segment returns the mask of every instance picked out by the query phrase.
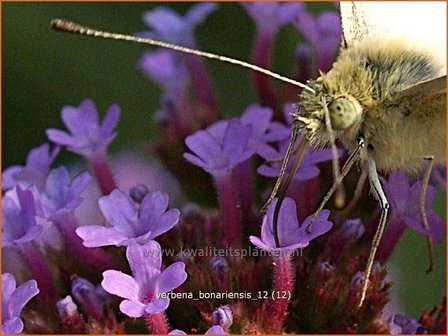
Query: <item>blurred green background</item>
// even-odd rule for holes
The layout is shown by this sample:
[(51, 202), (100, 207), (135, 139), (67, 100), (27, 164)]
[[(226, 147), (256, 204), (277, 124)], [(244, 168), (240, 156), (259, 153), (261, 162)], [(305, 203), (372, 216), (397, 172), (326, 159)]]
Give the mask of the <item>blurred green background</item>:
[[(161, 4), (155, 3), (2, 3), (2, 168), (14, 164), (23, 164), (27, 153), (30, 149), (46, 141), (44, 130), (50, 127), (63, 128), (58, 112), (65, 105), (78, 105), (83, 99), (90, 97), (95, 101), (101, 114), (113, 103), (118, 103), (123, 110), (118, 129), (118, 137), (112, 146), (112, 151), (129, 145), (135, 148), (155, 136), (150, 117), (157, 108), (161, 91), (137, 69), (137, 63), (141, 54), (147, 47), (52, 32), (49, 26), (50, 19), (58, 17), (68, 19), (96, 28), (132, 34), (146, 30), (141, 18), (143, 12)], [(430, 309), (433, 304), (439, 304), (445, 292), (445, 243), (436, 247), (437, 262), (435, 272), (426, 276), (427, 258), (424, 239), (413, 232), (408, 231), (391, 259), (397, 285), (394, 290), (407, 313), (416, 318), (423, 308)], [(220, 3), (218, 10), (210, 15), (207, 21), (197, 29), (198, 44), (202, 49), (246, 60), (250, 59), (252, 38), (255, 26), (238, 4)], [(226, 115), (239, 115), (246, 106), (254, 101), (249, 71), (228, 65), (206, 60), (218, 96), (221, 109)], [(274, 58), (273, 69), (278, 72), (288, 74), (292, 64), (291, 56), (299, 37), (292, 27), (281, 30)], [(182, 13), (192, 5), (187, 3), (164, 3)], [(445, 206), (444, 193), (441, 192), (438, 201), (439, 212), (444, 213)], [(323, 7), (334, 8), (332, 4), (308, 4), (309, 8), (317, 10)], [(64, 153), (59, 160), (72, 160), (74, 156)]]

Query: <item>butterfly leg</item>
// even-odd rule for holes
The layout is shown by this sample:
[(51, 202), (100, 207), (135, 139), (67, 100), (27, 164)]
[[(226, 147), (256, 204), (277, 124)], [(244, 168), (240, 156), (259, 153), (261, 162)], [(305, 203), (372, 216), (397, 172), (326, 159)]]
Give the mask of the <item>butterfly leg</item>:
[[(429, 180), (434, 163), (434, 156), (425, 156), (423, 159), (427, 161), (427, 165), (424, 172), (420, 187), (419, 196), (419, 212), (423, 227), (428, 231), (430, 229), (426, 213), (425, 206), (426, 193), (429, 182)], [(433, 244), (429, 236), (425, 236), (427, 247), (429, 260), (429, 264), (426, 273), (430, 273), (433, 269), (434, 263), (434, 253)]]
[(311, 220), (308, 224), (306, 228), (306, 232), (309, 233), (311, 232), (312, 225), (325, 205), (339, 186), (343, 179), (348, 173), (353, 165), (357, 160), (361, 152), (361, 150), (365, 148), (365, 142), (364, 138), (360, 136), (358, 139), (358, 144), (356, 149), (352, 152), (347, 160), (344, 165), (340, 174), (335, 180), (332, 186), (327, 193), (316, 211), (313, 216)]
[(369, 280), (378, 246), (384, 231), (387, 220), (389, 205), (388, 201), (384, 192), (380, 181), (378, 175), (375, 162), (372, 157), (369, 156), (367, 162), (367, 170), (372, 192), (374, 196), (379, 202), (382, 210), (379, 223), (373, 239), (367, 263), (364, 274), (364, 277), (361, 290), (361, 295), (359, 303), (359, 307), (361, 307), (365, 299)]

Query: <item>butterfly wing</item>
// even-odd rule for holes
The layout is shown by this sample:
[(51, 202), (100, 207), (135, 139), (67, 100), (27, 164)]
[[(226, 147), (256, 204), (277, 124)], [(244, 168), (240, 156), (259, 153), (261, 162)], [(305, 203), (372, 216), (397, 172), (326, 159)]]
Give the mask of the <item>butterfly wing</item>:
[(353, 43), (369, 38), (381, 39), (392, 38), (396, 38), (409, 40), (410, 44), (416, 48), (421, 48), (434, 56), (435, 60), (440, 63), (443, 69), (439, 74), (440, 76), (446, 74), (446, 70), (447, 24), (446, 17), (447, 5), (445, 1), (441, 2), (432, 2), (428, 1), (414, 2), (397, 2), (393, 1), (381, 2), (372, 1), (358, 2), (344, 2), (340, 2), (340, 11), (343, 30), (343, 39), (349, 47)]

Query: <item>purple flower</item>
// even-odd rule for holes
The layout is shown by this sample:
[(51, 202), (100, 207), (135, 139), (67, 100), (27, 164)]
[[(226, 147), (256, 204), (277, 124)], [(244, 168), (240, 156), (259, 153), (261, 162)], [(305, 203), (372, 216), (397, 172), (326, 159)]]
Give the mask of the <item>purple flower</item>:
[(35, 185), (39, 190), (44, 187), (45, 180), (49, 172), (51, 164), (59, 153), (60, 147), (55, 147), (52, 151), (47, 143), (42, 145), (31, 150), (27, 157), (25, 166), (11, 166), (4, 171), (2, 175), (2, 189), (5, 190), (13, 188), (19, 182), (25, 186)]
[(267, 2), (246, 2), (241, 4), (260, 29), (266, 29), (271, 31), (275, 31), (292, 20), (297, 14), (305, 9), (305, 5), (302, 3), (289, 3)]
[(176, 58), (176, 54), (168, 50), (161, 49), (159, 50), (144, 53), (139, 63), (143, 71), (154, 81), (162, 87), (167, 92), (174, 97), (178, 94), (185, 92), (187, 81), (187, 71), (184, 64), (180, 62), (178, 58)]
[[(314, 150), (309, 146), (305, 151), (302, 161), (299, 168), (294, 176), (295, 179), (304, 181), (311, 179), (319, 175), (320, 171), (316, 164), (327, 161), (332, 160), (332, 153), (331, 149)], [(280, 172), (280, 164), (278, 160), (284, 157), (290, 140), (280, 142), (279, 151), (271, 147), (269, 151), (266, 150), (262, 152), (262, 156), (266, 161), (278, 161), (274, 164), (265, 163), (258, 167), (257, 171), (260, 175), (270, 177), (277, 177)], [(288, 165), (287, 172), (291, 170), (294, 160), (290, 160)], [(342, 155), (342, 150), (338, 150), (339, 155)]]
[(136, 203), (125, 193), (116, 189), (110, 195), (101, 197), (98, 203), (101, 210), (106, 219), (113, 226), (109, 227), (105, 227), (101, 225), (88, 225), (77, 228), (76, 232), (84, 241), (84, 246), (89, 247), (108, 246), (106, 245), (126, 246), (133, 243), (144, 244), (169, 230), (177, 224), (179, 220), (180, 213), (178, 209), (171, 209), (167, 211), (169, 199), (168, 195), (160, 191), (150, 192), (145, 196), (140, 205)]
[(293, 200), (289, 198), (285, 198), (280, 209), (278, 219), (278, 235), (280, 246), (278, 249), (276, 245), (273, 224), (274, 210), (278, 200), (274, 199), (263, 219), (261, 231), (261, 238), (250, 236), (250, 241), (259, 248), (268, 251), (288, 251), (308, 246), (309, 242), (313, 239), (325, 233), (331, 229), (332, 223), (327, 219), (331, 211), (323, 209), (313, 224), (311, 233), (306, 233), (307, 224), (311, 221), (312, 216), (307, 217), (301, 225), (298, 223), (296, 206)]
[(46, 219), (54, 220), (69, 213), (73, 213), (76, 208), (80, 205), (82, 201), (81, 194), (86, 188), (91, 179), (90, 174), (86, 172), (80, 174), (71, 179), (67, 170), (64, 166), (58, 168), (51, 171), (45, 183), (45, 190), (39, 194), (39, 198), (42, 214)]
[(100, 153), (103, 153), (115, 137), (116, 133), (113, 133), (119, 119), (120, 109), (118, 105), (114, 105), (110, 106), (101, 125), (98, 119), (98, 113), (95, 105), (92, 100), (86, 99), (81, 103), (79, 107), (69, 106), (64, 107), (61, 112), (61, 117), (65, 125), (70, 133), (65, 132), (57, 129), (48, 129), (46, 133), (49, 139), (55, 143), (65, 147), (69, 150), (90, 159)]
[[(251, 127), (250, 136), (248, 143), (248, 147), (257, 151), (258, 154), (267, 152), (265, 155), (271, 151), (271, 147), (265, 143), (283, 140), (290, 137), (290, 129), (283, 124), (272, 120), (273, 116), (273, 112), (271, 108), (263, 107), (257, 104), (249, 105), (239, 119), (242, 125)], [(217, 139), (223, 139), (229, 123), (228, 120), (222, 120), (213, 124), (205, 130), (210, 133)]]
[(233, 316), (232, 311), (228, 305), (223, 305), (213, 311), (212, 315), (213, 323), (214, 325), (221, 326), (224, 330), (228, 330), (233, 323)]
[(39, 289), (37, 288), (37, 284), (35, 280), (29, 280), (16, 288), (16, 284), (15, 277), (11, 274), (5, 272), (2, 276), (2, 334), (18, 334), (22, 332), (24, 325), (20, 317), (21, 312), (25, 305), (35, 296), (39, 293)]
[(427, 332), (426, 330), (417, 320), (408, 318), (401, 314), (395, 314), (391, 319), (389, 326), (391, 334), (426, 334)]
[(445, 237), (446, 227), (445, 222), (429, 207), (437, 194), (435, 188), (429, 184), (426, 192), (425, 209), (430, 229), (426, 230), (422, 225), (418, 206), (419, 202), (420, 180), (411, 185), (405, 175), (401, 173), (392, 173), (384, 184), (384, 189), (391, 206), (391, 217), (389, 221), (392, 223), (397, 220), (408, 225), (410, 227), (421, 234), (428, 235), (434, 242), (439, 243)]
[(26, 243), (35, 239), (43, 230), (43, 226), (36, 223), (36, 210), (35, 199), (32, 191), (23, 189), (19, 185), (13, 189), (7, 192), (3, 198), (2, 209), (2, 245), (3, 247)]
[(323, 11), (316, 16), (306, 11), (299, 11), (296, 16), (294, 23), (297, 28), (311, 45), (316, 53), (318, 70), (328, 71), (331, 67), (336, 52), (340, 46), (341, 24), (339, 14), (335, 12)]
[(193, 32), (195, 28), (205, 20), (208, 15), (216, 9), (216, 4), (212, 3), (201, 3), (193, 6), (187, 12), (184, 17), (167, 8), (160, 7), (144, 13), (143, 18), (144, 23), (153, 31), (149, 33), (142, 33), (141, 35), (155, 38), (177, 44), (182, 44), (188, 46), (194, 46), (194, 41)]
[(124, 298), (120, 305), (121, 312), (131, 317), (135, 318), (140, 317), (144, 314), (156, 314), (164, 311), (169, 305), (169, 298), (162, 296), (167, 293), (180, 286), (187, 279), (187, 275), (185, 271), (185, 264), (182, 262), (177, 262), (169, 266), (165, 270), (161, 271), (162, 253), (160, 245), (154, 241), (150, 241), (144, 245), (135, 244), (128, 246), (126, 253), (127, 258), (132, 272), (132, 276), (113, 270), (108, 270), (103, 273), (104, 278), (101, 284), (104, 289), (111, 294)]
[(218, 174), (228, 172), (236, 165), (249, 159), (255, 152), (254, 150), (249, 148), (248, 144), (252, 127), (245, 126), (237, 119), (231, 119), (228, 123), (222, 139), (217, 138), (207, 131), (201, 130), (186, 138), (185, 142), (188, 147), (195, 155), (188, 153), (184, 153), (184, 158), (193, 164), (202, 168), (211, 174)]

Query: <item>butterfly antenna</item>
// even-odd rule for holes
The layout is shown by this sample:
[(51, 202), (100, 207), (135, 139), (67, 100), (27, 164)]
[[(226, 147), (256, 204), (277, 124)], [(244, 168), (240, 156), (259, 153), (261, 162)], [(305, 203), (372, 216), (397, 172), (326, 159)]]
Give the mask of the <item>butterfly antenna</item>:
[(234, 64), (241, 67), (250, 69), (257, 72), (264, 74), (281, 81), (300, 87), (313, 93), (316, 93), (312, 88), (302, 83), (276, 73), (269, 70), (250, 63), (225, 56), (215, 54), (173, 44), (158, 40), (128, 35), (97, 30), (69, 21), (61, 19), (53, 19), (51, 22), (51, 26), (54, 30), (87, 36), (90, 36), (137, 43), (160, 47), (177, 51), (198, 56), (216, 60), (227, 63)]

